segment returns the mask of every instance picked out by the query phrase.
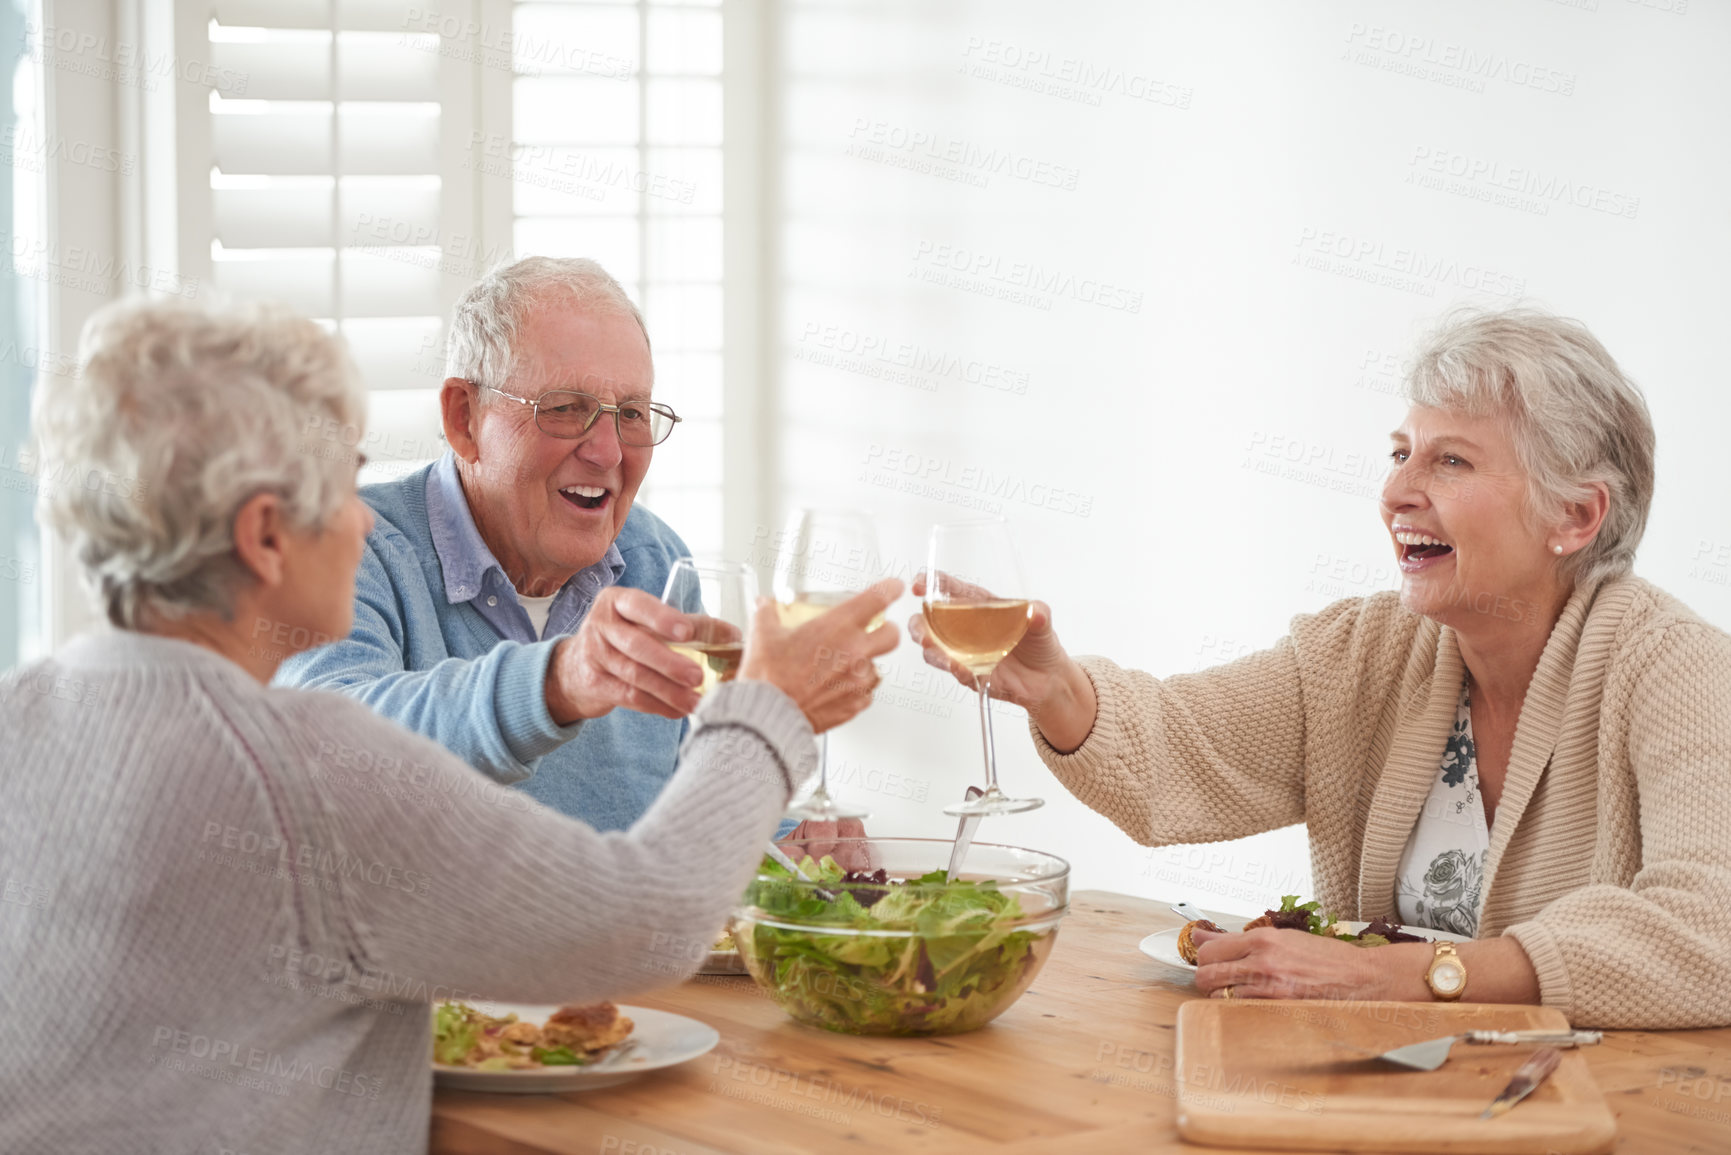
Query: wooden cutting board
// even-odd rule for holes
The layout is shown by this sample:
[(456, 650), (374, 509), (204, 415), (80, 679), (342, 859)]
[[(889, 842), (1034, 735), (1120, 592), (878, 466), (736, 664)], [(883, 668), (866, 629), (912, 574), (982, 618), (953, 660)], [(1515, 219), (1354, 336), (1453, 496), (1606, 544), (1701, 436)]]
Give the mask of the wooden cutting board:
[(1612, 1150), (1616, 1124), (1580, 1053), (1567, 1049), (1554, 1075), (1511, 1111), (1491, 1121), (1478, 1118), (1534, 1049), (1529, 1046), (1456, 1044), (1444, 1066), (1435, 1072), (1408, 1071), (1367, 1057), (1396, 1047), (1477, 1029), (1568, 1029), (1569, 1023), (1556, 1009), (1500, 1005), (1195, 999), (1178, 1009), (1176, 1046), (1178, 1131), (1188, 1141), (1209, 1145), (1284, 1149), (1494, 1155), (1585, 1155)]

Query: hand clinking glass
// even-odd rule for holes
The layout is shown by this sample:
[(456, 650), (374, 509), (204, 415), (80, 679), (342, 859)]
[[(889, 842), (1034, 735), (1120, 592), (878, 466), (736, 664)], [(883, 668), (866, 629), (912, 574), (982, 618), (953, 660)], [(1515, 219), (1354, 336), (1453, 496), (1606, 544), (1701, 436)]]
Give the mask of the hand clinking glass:
[(1008, 524), (1000, 519), (936, 525), (932, 530), (924, 588), (923, 616), (926, 635), (972, 676), (979, 696), (981, 729), (987, 784), (982, 796), (945, 808), (944, 813), (960, 816), (1011, 814), (1042, 807), (1043, 798), (1010, 798), (998, 785), (989, 701), (990, 678), (1000, 662), (1016, 647), (1028, 629), (1032, 611)]
[[(799, 509), (789, 518), (784, 535), (784, 545), (778, 554), (773, 587), (783, 624), (793, 629), (823, 614), (870, 585), (880, 563), (875, 531), (868, 515), (856, 510)], [(820, 736), (819, 782), (812, 792), (789, 808), (786, 816), (803, 821), (835, 822), (844, 819), (869, 817), (870, 810), (835, 798), (829, 790), (828, 732)], [(870, 624), (873, 630), (881, 623), (881, 617)]]

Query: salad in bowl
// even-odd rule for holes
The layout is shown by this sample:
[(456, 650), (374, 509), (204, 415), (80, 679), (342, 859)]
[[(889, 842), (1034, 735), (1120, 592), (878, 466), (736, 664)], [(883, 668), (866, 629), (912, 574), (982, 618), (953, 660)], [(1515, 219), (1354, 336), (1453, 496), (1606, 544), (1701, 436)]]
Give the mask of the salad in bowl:
[(825, 839), (844, 861), (877, 863), (871, 871), (847, 871), (831, 856), (812, 858), (797, 841), (781, 844), (806, 877), (800, 878), (766, 856), (733, 919), (732, 930), (746, 968), (772, 999), (798, 1021), (833, 1031), (869, 1035), (932, 1035), (973, 1031), (1003, 1012), (1026, 990), (1047, 958), (1067, 907), (1068, 864), (1054, 856), (1014, 847), (974, 844), (961, 878), (946, 881), (945, 870), (952, 843), (946, 839)]

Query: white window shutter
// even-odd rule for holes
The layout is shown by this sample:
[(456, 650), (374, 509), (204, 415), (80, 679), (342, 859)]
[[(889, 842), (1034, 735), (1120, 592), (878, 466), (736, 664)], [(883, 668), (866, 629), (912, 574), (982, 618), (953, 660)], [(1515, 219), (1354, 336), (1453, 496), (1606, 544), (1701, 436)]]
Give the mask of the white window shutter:
[[(362, 449), (372, 461), (369, 477), (388, 476), (441, 453), (437, 393), (443, 374), (444, 324), (457, 297), (510, 243), (506, 234), (488, 239), (475, 177), (465, 164), (465, 146), (483, 118), (481, 60), (428, 18), (434, 6), (382, 0), (217, 0), (212, 6), (182, 5), (186, 19), (208, 12), (208, 50), (212, 66), (242, 80), (211, 93), (208, 118), (210, 283), (236, 298), (280, 300), (342, 332), (369, 388), (368, 432)], [(482, 3), (438, 5), (447, 19), (480, 22)], [(508, 104), (492, 113), (505, 122)]]
[[(460, 293), (495, 262), (513, 255), (582, 255), (600, 259), (643, 307), (655, 347), (657, 394), (687, 418), (658, 454), (640, 497), (679, 530), (697, 553), (722, 550), (722, 9), (718, 1), (596, 0), (590, 3), (395, 0), (180, 0), (182, 46), (205, 49), (213, 67), (240, 80), (212, 93), (202, 124), (181, 123), (184, 183), (198, 164), (184, 149), (208, 151), (208, 210), (183, 200), (182, 252), (207, 230), (211, 287), (237, 297), (278, 299), (341, 330), (369, 386), (368, 480), (388, 475), (442, 453), (436, 392), (442, 379), (445, 320)], [(183, 38), (207, 20), (207, 43)]]

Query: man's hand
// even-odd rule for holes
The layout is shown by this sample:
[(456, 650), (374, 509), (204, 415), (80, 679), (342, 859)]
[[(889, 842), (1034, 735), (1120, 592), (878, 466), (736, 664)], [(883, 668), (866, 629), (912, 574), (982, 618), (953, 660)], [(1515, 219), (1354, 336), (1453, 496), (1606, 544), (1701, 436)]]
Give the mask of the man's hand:
[(547, 671), (546, 694), (549, 711), (558, 725), (600, 717), (619, 707), (669, 718), (682, 718), (696, 709), (700, 698), (695, 688), (702, 683), (702, 671), (696, 663), (671, 651), (668, 643), (688, 640), (694, 635), (693, 619), (642, 590), (612, 586), (599, 594), (577, 631), (557, 645)]
[(890, 624), (868, 632), (866, 626), (900, 596), (904, 585), (897, 579), (884, 580), (794, 630), (783, 627), (775, 604), (763, 599), (757, 612), (739, 678), (769, 681), (787, 694), (804, 713), (815, 732), (821, 733), (854, 717), (868, 706), (880, 677), (871, 659), (892, 652), (899, 642), (899, 632)]
[[(990, 676), (990, 695), (1025, 708), (1054, 748), (1066, 754), (1081, 746), (1091, 732), (1098, 709), (1092, 683), (1078, 663), (1068, 655), (1052, 627), (1051, 612), (1046, 603), (1032, 602), (1028, 631)], [(947, 672), (969, 689), (978, 689), (973, 675), (945, 652), (931, 636), (921, 612), (909, 619), (910, 636), (921, 646), (926, 664)], [(950, 590), (985, 600), (991, 595), (983, 589), (952, 581)], [(927, 577), (922, 573), (914, 578), (913, 595), (924, 597)]]

